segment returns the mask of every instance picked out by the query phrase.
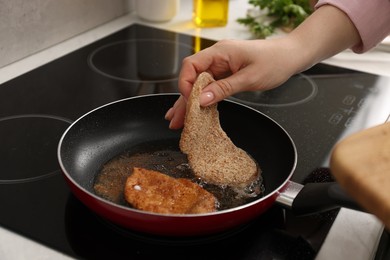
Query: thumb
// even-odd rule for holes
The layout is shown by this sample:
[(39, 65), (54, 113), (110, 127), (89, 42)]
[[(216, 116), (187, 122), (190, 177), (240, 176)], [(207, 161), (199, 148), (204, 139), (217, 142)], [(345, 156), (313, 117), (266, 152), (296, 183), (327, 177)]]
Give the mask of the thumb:
[(216, 103), (240, 91), (240, 89), (234, 89), (238, 87), (234, 87), (236, 86), (240, 86), (240, 84), (233, 84), (238, 80), (235, 80), (236, 75), (232, 75), (232, 76), (212, 82), (206, 87), (203, 90), (200, 97), (200, 105), (203, 106), (208, 106), (212, 104)]

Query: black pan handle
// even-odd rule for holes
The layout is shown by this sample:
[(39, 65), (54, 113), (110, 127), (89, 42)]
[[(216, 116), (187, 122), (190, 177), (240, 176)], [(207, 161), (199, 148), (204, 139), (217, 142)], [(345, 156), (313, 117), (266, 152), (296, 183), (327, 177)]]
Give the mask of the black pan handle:
[(318, 213), (341, 207), (344, 207), (356, 210), (363, 211), (360, 205), (355, 202), (340, 186), (337, 182), (327, 182), (325, 183), (309, 183), (305, 185), (302, 189), (297, 195), (293, 202), (292, 207), (293, 212), (298, 215), (306, 215), (312, 213)]
[(286, 190), (279, 195), (277, 202), (289, 208), (297, 215), (308, 215), (323, 212), (341, 207), (344, 207), (361, 211), (365, 210), (358, 204), (341, 188), (339, 184), (335, 182), (315, 183), (310, 183), (303, 185), (296, 183), (290, 181)]

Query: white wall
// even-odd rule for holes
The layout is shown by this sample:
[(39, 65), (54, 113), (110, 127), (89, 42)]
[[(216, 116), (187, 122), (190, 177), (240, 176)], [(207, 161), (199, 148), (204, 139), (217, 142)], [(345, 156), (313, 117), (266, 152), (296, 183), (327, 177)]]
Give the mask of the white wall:
[(8, 64), (53, 45), (96, 26), (120, 16), (129, 11), (132, 7), (132, 0), (0, 0), (0, 68)]

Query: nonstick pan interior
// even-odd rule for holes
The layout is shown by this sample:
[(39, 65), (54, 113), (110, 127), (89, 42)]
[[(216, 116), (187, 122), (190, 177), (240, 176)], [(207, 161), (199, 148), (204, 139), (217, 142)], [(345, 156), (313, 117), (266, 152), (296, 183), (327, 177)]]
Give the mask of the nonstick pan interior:
[[(176, 93), (144, 96), (118, 101), (96, 109), (86, 114), (69, 127), (61, 140), (58, 153), (61, 164), (67, 178), (71, 179), (86, 192), (94, 194), (93, 187), (95, 177), (106, 162), (125, 151), (130, 151), (147, 143), (159, 143), (163, 142), (178, 148), (181, 131), (168, 129), (169, 122), (164, 119), (165, 112), (171, 107), (178, 97)], [(235, 144), (249, 153), (258, 163), (261, 169), (265, 186), (265, 195), (273, 192), (290, 178), (296, 163), (296, 154), (295, 147), (290, 137), (278, 124), (268, 117), (248, 107), (229, 101), (221, 101), (218, 106), (222, 127)]]

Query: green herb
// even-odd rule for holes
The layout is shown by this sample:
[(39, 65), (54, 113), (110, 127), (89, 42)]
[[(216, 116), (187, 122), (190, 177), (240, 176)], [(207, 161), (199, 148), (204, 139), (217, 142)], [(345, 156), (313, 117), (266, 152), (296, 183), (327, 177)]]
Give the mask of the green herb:
[(255, 7), (249, 10), (246, 17), (237, 19), (237, 22), (246, 26), (249, 27), (250, 31), (258, 38), (265, 38), (270, 35), (273, 34), (276, 28), (281, 28), (287, 31), (291, 30), (296, 27), (308, 17), (312, 13), (312, 9), (310, 5), (310, 0), (249, 0), (249, 3)]

